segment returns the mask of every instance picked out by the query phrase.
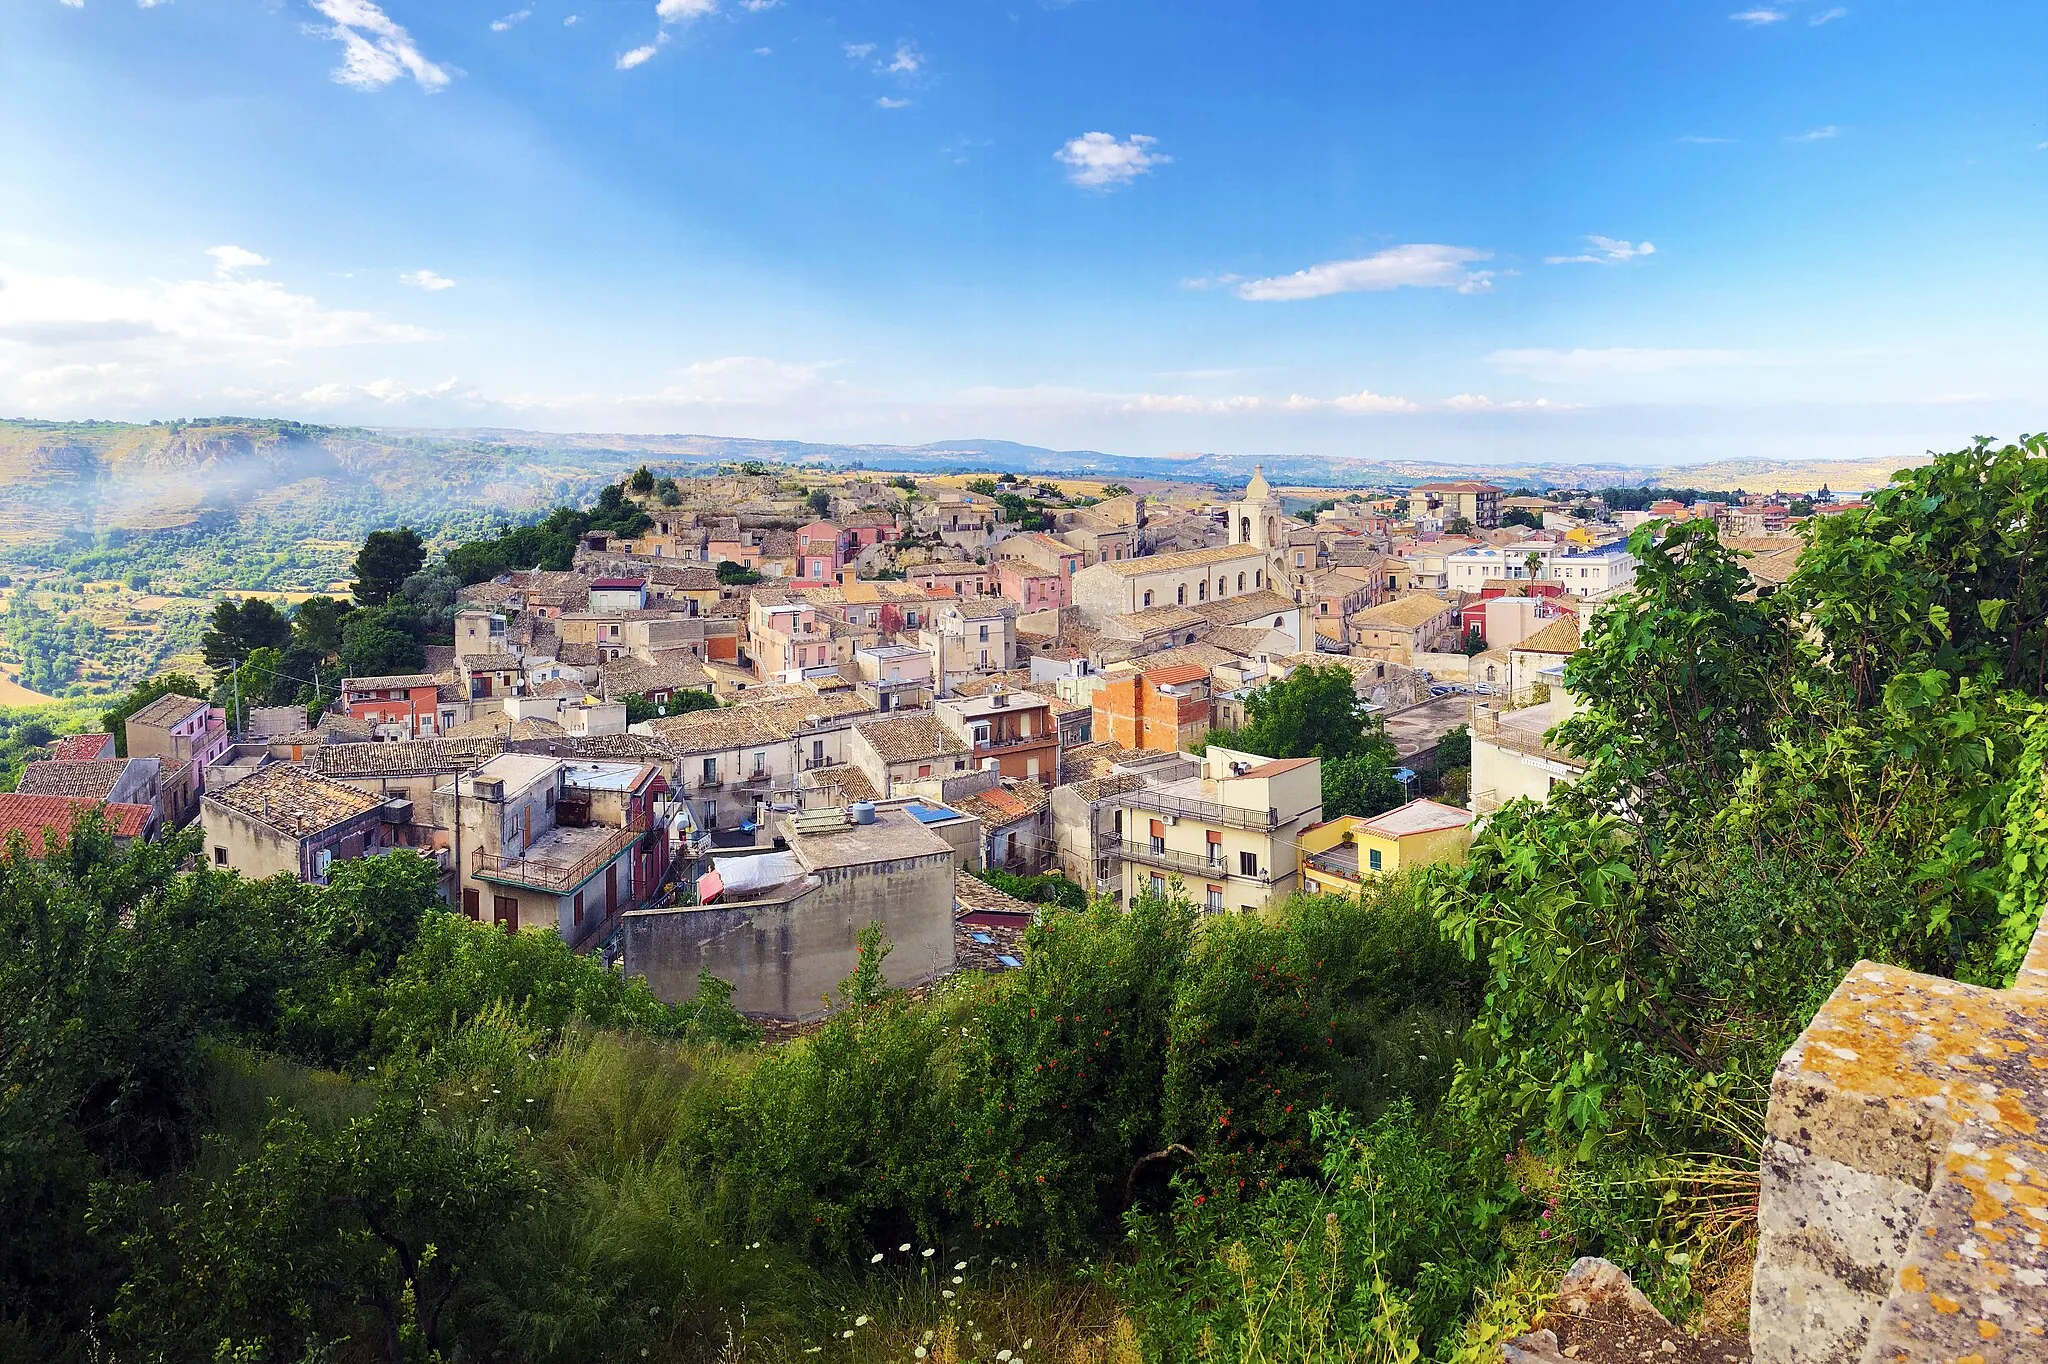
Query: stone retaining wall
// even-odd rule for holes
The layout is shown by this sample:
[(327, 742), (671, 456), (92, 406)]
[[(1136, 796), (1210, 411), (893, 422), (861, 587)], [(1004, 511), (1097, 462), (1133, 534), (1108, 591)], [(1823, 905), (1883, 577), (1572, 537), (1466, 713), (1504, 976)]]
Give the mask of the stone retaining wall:
[(1865, 962), (1854, 967), (1776, 1068), (1761, 1167), (1760, 1239), (1752, 1290), (1749, 1340), (1758, 1364), (2009, 1364), (2048, 1360), (2048, 1070), (2048, 926), (2036, 935), (2012, 989), (1993, 990)]

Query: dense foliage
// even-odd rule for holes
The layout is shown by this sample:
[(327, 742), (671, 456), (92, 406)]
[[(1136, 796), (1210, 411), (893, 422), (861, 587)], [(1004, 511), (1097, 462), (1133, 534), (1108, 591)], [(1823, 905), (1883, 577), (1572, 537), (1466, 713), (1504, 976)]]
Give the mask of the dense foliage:
[(1353, 675), (1341, 665), (1299, 667), (1286, 678), (1264, 684), (1252, 692), (1245, 701), (1246, 723), (1241, 730), (1213, 732), (1205, 742), (1274, 758), (1320, 758), (1324, 818), (1375, 815), (1402, 804), (1405, 792), (1393, 774), (1399, 764), (1394, 744), (1357, 692)]
[[(2041, 716), (2048, 605), (2034, 567), (2048, 441), (1946, 455), (1856, 509), (1821, 519), (1790, 582), (1760, 587), (1705, 522), (1639, 531), (1637, 586), (1597, 614), (1566, 674), (1576, 712), (1552, 737), (1587, 765), (1579, 781), (1496, 813), (1463, 863), (1251, 916), (1201, 916), (1179, 897), (1045, 909), (1014, 973), (956, 978), (911, 998), (884, 988), (880, 932), (870, 929), (832, 1017), (797, 1040), (757, 1044), (714, 980), (674, 1007), (541, 932), (507, 936), (434, 907), (432, 869), (407, 853), (341, 865), (326, 889), (180, 868), (190, 840), (118, 851), (90, 824), (48, 860), (14, 845), (0, 872), (0, 1354), (27, 1358), (664, 1360), (997, 1359), (1489, 1362), (1574, 1255), (1608, 1254), (1668, 1311), (1715, 1323), (1740, 1302), (1754, 1222), (1756, 1151), (1770, 1067), (1852, 962), (1865, 957), (1977, 981), (2004, 982), (2048, 900), (2048, 727)], [(1304, 683), (1258, 697), (1238, 748), (1388, 763), (1341, 670), (1303, 670)], [(1469, 760), (1469, 736), (1451, 736), (1439, 760)]]

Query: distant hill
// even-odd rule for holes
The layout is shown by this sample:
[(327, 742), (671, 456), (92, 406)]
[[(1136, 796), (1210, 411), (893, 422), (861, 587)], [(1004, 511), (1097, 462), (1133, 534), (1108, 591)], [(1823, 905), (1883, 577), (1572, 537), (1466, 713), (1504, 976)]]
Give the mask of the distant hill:
[(752, 460), (808, 467), (943, 472), (981, 471), (1241, 485), (1259, 463), (1273, 482), (1310, 487), (1397, 485), (1450, 476), (1481, 476), (1509, 485), (1595, 486), (1651, 482), (1708, 489), (1854, 489), (1885, 481), (1894, 466), (1886, 462), (1795, 464), (1751, 460), (1682, 467), (1607, 465), (1492, 466), (1413, 461), (1380, 462), (1291, 455), (1224, 455), (1196, 452), (1155, 458), (1046, 448), (983, 437), (909, 446), (816, 443), (693, 435), (555, 434), (499, 429), (411, 430), (321, 426), (281, 420), (222, 417), (155, 423), (0, 421), (0, 543), (53, 539), (69, 531), (143, 530), (191, 525), (222, 514), (322, 525), (350, 534), (400, 518), (466, 511), (527, 511), (578, 500), (642, 460), (663, 468)]

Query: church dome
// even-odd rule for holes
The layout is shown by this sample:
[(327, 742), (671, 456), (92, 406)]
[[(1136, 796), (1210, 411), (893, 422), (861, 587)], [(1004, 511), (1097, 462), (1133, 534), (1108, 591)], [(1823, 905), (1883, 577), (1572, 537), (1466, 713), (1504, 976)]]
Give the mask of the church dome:
[(1243, 501), (1268, 500), (1273, 493), (1263, 474), (1262, 465), (1255, 465), (1255, 471), (1247, 487)]

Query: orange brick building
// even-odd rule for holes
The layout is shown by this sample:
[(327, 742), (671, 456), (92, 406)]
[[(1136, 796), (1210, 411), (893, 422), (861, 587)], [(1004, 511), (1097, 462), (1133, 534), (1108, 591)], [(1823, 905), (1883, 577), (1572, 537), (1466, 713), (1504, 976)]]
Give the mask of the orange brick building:
[(1211, 679), (1206, 669), (1198, 665), (1184, 665), (1108, 676), (1093, 696), (1093, 737), (1098, 741), (1108, 741), (1127, 748), (1169, 752), (1191, 749), (1212, 725)]

